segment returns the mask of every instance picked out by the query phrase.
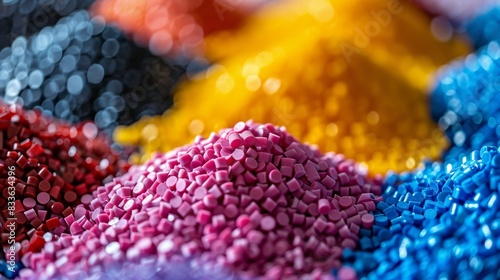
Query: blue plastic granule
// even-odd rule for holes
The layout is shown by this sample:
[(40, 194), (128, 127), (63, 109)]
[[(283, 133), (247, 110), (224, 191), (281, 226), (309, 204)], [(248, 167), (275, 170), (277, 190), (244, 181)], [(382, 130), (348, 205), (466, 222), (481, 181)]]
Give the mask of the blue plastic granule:
[[(477, 150), (475, 157), (485, 153), (479, 149), (484, 146), (500, 146), (500, 99), (498, 95), (500, 88), (500, 46), (498, 42), (492, 42), (477, 51), (477, 53), (468, 55), (464, 60), (451, 63), (442, 69), (438, 75), (438, 81), (431, 95), (431, 114), (448, 137), (451, 147), (444, 156), (444, 161), (451, 164), (462, 163), (464, 155), (469, 155), (473, 150)], [(486, 164), (492, 159), (487, 154), (483, 160)], [(460, 175), (466, 178), (470, 177), (465, 173)]]
[(8, 279), (12, 279), (19, 275), (20, 270), (23, 268), (22, 263), (18, 261), (12, 264), (4, 259), (4, 256), (0, 256), (0, 279), (3, 279), (2, 276)]
[(462, 29), (464, 29), (466, 33), (471, 40), (475, 48), (477, 49), (487, 44), (492, 41), (500, 40), (500, 32), (498, 32), (500, 29), (500, 7), (496, 7), (486, 10), (485, 12), (474, 18), (464, 23)]
[(19, 103), (29, 109), (37, 108), (48, 114), (72, 123), (88, 120), (93, 120), (99, 128), (109, 133), (118, 125), (129, 125), (146, 115), (159, 115), (171, 106), (173, 101), (172, 92), (174, 86), (185, 71), (183, 62), (169, 61), (155, 56), (146, 49), (136, 45), (114, 26), (104, 24), (99, 18), (93, 18), (85, 11), (77, 11), (59, 20), (54, 26), (45, 28), (29, 38), (17, 37), (11, 46), (0, 51), (0, 94), (7, 103)]
[[(485, 159), (492, 159), (500, 155), (498, 148), (489, 146), (476, 151), (458, 162), (439, 164), (426, 163), (425, 168), (396, 178), (392, 175), (388, 176), (390, 184), (386, 182), (384, 188), (383, 201), (379, 202), (374, 213), (375, 221), (372, 230), (364, 230), (358, 249), (344, 256), (344, 263), (355, 268), (360, 279), (497, 279), (500, 274), (500, 215), (499, 188), (490, 186), (491, 178), (499, 177), (500, 165), (496, 165), (493, 160), (482, 161)], [(431, 196), (425, 194), (430, 192), (436, 192)], [(375, 240), (381, 244), (376, 245)]]

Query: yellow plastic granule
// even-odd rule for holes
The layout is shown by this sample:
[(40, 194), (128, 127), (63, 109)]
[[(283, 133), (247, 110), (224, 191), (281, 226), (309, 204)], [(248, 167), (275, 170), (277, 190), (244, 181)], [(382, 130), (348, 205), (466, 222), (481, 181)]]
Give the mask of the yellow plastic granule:
[(207, 39), (208, 56), (218, 63), (181, 87), (175, 99), (174, 107), (159, 117), (146, 117), (132, 126), (118, 128), (114, 139), (123, 144), (140, 145), (143, 149), (142, 161), (154, 151), (166, 151), (189, 142), (197, 135), (207, 136), (212, 132), (248, 119), (286, 126), (289, 132), (300, 140), (318, 145), (323, 151), (334, 151), (367, 165), (372, 174), (413, 169), (425, 158), (436, 159), (446, 144), (446, 140), (429, 117), (426, 88), (433, 71), (454, 57), (467, 53), (467, 48), (458, 41), (439, 42), (431, 34), (428, 17), (405, 1), (383, 0), (361, 1), (340, 1), (312, 0), (308, 1), (279, 1), (251, 19), (245, 27), (235, 33), (222, 33)]

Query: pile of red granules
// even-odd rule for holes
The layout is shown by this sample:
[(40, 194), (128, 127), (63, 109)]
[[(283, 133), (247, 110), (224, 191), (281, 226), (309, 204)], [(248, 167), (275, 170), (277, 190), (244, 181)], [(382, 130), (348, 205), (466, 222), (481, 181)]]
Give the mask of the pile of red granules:
[[(129, 167), (127, 162), (120, 159), (119, 155), (111, 149), (106, 139), (98, 133), (97, 127), (91, 122), (84, 123), (76, 127), (46, 117), (37, 111), (25, 111), (18, 106), (0, 103), (0, 183), (2, 190), (0, 198), (1, 213), (0, 220), (2, 231), (2, 244), (9, 249), (10, 255), (14, 250), (18, 257), (28, 252), (39, 251), (46, 242), (64, 233), (79, 234), (83, 228), (71, 227), (73, 219), (80, 216), (83, 210), (87, 208), (92, 199), (91, 193), (105, 182), (111, 181), (112, 177), (124, 173)], [(15, 236), (15, 240), (20, 245), (14, 245), (11, 236)], [(75, 205), (83, 205), (75, 209)]]

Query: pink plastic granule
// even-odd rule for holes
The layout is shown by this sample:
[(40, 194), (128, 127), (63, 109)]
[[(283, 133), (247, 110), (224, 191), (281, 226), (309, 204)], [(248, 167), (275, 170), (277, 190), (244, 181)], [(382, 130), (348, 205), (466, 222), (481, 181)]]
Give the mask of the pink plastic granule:
[(163, 155), (157, 155), (145, 165), (132, 167), (128, 173), (97, 189), (90, 204), (91, 210), (81, 216), (69, 226), (82, 228), (83, 233), (75, 236), (64, 235), (57, 241), (48, 243), (41, 253), (26, 256), (22, 261), (39, 276), (63, 275), (72, 271), (85, 271), (92, 273), (105, 269), (106, 265), (117, 261), (138, 262), (142, 259), (152, 257), (157, 264), (167, 263), (173, 259), (198, 257), (203, 261), (225, 266), (243, 276), (277, 279), (307, 275), (316, 278), (333, 268), (339, 268), (343, 247), (355, 248), (358, 240), (357, 234), (360, 228), (371, 226), (368, 212), (375, 209), (376, 195), (381, 195), (380, 180), (369, 180), (359, 166), (341, 156), (330, 153), (323, 155), (316, 149), (298, 142), (281, 127), (239, 122), (234, 128), (211, 134), (208, 139), (196, 138), (194, 143)]

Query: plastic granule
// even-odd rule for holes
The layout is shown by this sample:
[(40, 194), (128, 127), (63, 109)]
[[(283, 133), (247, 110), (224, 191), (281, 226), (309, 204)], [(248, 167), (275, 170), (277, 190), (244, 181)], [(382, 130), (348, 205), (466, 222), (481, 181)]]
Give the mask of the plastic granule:
[(455, 160), (461, 160), (461, 154), (468, 154), (474, 150), (479, 149), (484, 145), (499, 145), (500, 129), (500, 101), (496, 95), (500, 87), (498, 77), (500, 54), (500, 45), (496, 42), (492, 42), (475, 53), (468, 55), (465, 60), (455, 62), (442, 69), (441, 73), (438, 73), (439, 80), (431, 96), (431, 109), (433, 118), (438, 122), (441, 129), (445, 131), (452, 144), (451, 148), (444, 156), (446, 162), (451, 162)]
[[(445, 43), (437, 42), (427, 28), (429, 23), (417, 9), (403, 2), (399, 5), (389, 5), (384, 1), (330, 3), (326, 1), (315, 0), (306, 5), (301, 1), (272, 4), (238, 33), (215, 36), (207, 39), (210, 58), (222, 60), (197, 78), (202, 80), (183, 85), (176, 96), (174, 108), (160, 117), (148, 117), (129, 127), (118, 127), (114, 137), (119, 143), (143, 146), (143, 161), (156, 151), (166, 151), (187, 143), (199, 134), (207, 136), (210, 131), (221, 129), (241, 119), (250, 119), (284, 125), (301, 141), (318, 144), (322, 151), (336, 151), (368, 166), (371, 174), (384, 173), (391, 169), (398, 171), (416, 168), (422, 158), (436, 158), (446, 145), (445, 138), (428, 116), (427, 100), (424, 93), (429, 76), (439, 65), (465, 52), (465, 47), (456, 41)], [(362, 29), (333, 27), (358, 25)], [(423, 49), (432, 49), (431, 55)]]
[(386, 180), (383, 201), (378, 203), (375, 215), (375, 223), (371, 230), (362, 231), (360, 235), (361, 252), (344, 250), (344, 261), (352, 265), (363, 279), (498, 279), (500, 272), (500, 262), (498, 241), (500, 236), (500, 201), (500, 155), (497, 147), (485, 146), (479, 151), (475, 151), (459, 165), (430, 163), (426, 168), (415, 173), (389, 176)]
[[(137, 262), (131, 262), (120, 260), (109, 259), (101, 271), (94, 273), (88, 273), (82, 270), (67, 271), (64, 275), (50, 277), (54, 279), (64, 280), (68, 279), (77, 280), (85, 280), (89, 279), (102, 280), (116, 279), (129, 280), (145, 279), (152, 280), (225, 280), (227, 279), (240, 280), (235, 274), (219, 266), (215, 266), (209, 263), (205, 263), (199, 260), (192, 260), (188, 261), (180, 259), (173, 260), (160, 264), (155, 263), (151, 258), (145, 258)], [(28, 280), (34, 280), (39, 279), (36, 273), (29, 269), (22, 269), (19, 274), (19, 279)], [(47, 269), (49, 271), (54, 269), (54, 263), (49, 263)]]
[[(101, 273), (109, 262), (129, 261), (136, 263), (141, 259), (149, 259), (160, 267), (171, 260), (199, 257), (202, 261), (230, 268), (238, 275), (271, 279), (280, 279), (293, 276), (319, 277), (332, 268), (340, 268), (340, 257), (344, 248), (356, 248), (358, 231), (371, 228), (368, 212), (375, 210), (381, 179), (368, 180), (362, 168), (343, 156), (330, 153), (323, 155), (315, 149), (298, 142), (282, 127), (239, 122), (231, 129), (224, 129), (218, 134), (212, 133), (208, 139), (197, 137), (194, 143), (161, 155), (157, 155), (144, 165), (132, 167), (128, 173), (97, 189), (90, 204), (90, 210), (73, 224), (90, 225), (82, 234), (62, 236), (59, 240), (46, 244), (42, 253), (32, 255), (24, 264), (29, 268), (27, 274), (51, 277), (74, 271)], [(345, 268), (346, 279), (352, 279), (352, 272)]]
[(132, 36), (135, 41), (149, 47), (154, 54), (162, 56), (166, 55), (191, 56), (203, 53), (204, 37), (214, 32), (230, 29), (239, 26), (247, 14), (251, 12), (265, 0), (249, 1), (226, 1), (210, 0), (188, 1), (152, 0), (146, 1), (124, 0), (98, 0), (92, 8), (93, 13), (103, 17), (108, 22), (114, 23)]
[(492, 41), (496, 41), (500, 40), (500, 35), (498, 31), (500, 28), (500, 7), (494, 7), (488, 10), (487, 10), (476, 17), (464, 23), (463, 26), (467, 34), (472, 41), (476, 50), (486, 45)]
[[(110, 148), (107, 139), (98, 134), (97, 127), (92, 122), (83, 123), (77, 126), (71, 126), (44, 116), (37, 111), (24, 111), (18, 106), (0, 103), (0, 182), (1, 188), (0, 205), (2, 209), (0, 220), (2, 225), (2, 245), (9, 250), (6, 254), (15, 254), (18, 261), (23, 254), (40, 250), (48, 239), (56, 238), (64, 233), (82, 232), (80, 227), (72, 227), (67, 223), (79, 218), (83, 210), (87, 208), (92, 198), (90, 194), (104, 182), (110, 181), (112, 176), (123, 173), (128, 167), (128, 163), (118, 157), (117, 153)], [(11, 237), (12, 225), (15, 225), (15, 245)], [(78, 209), (74, 207), (81, 204)]]
[(44, 111), (44, 113), (72, 123), (93, 119), (99, 128), (110, 134), (118, 124), (127, 125), (139, 120), (142, 116), (161, 114), (172, 105), (172, 88), (185, 70), (172, 62), (167, 62), (151, 54), (147, 49), (136, 46), (130, 41), (115, 27), (103, 24), (101, 18), (91, 18), (86, 11), (79, 11), (62, 18), (56, 25), (45, 28), (28, 39), (24, 37), (18, 37), (11, 46), (0, 51), (1, 71), (5, 74), (0, 77), (0, 94), (7, 103), (17, 102), (30, 109), (36, 108)]
[(21, 1), (16, 0), (12, 1), (1, 1), (0, 6), (0, 26), (3, 26), (0, 30), (0, 51), (11, 44), (18, 36), (31, 36), (45, 27), (55, 25), (58, 20), (76, 10), (85, 9), (90, 7), (94, 0), (67, 0), (63, 1), (55, 0), (39, 0)]
[(446, 17), (454, 22), (459, 22), (473, 18), (478, 15), (494, 6), (498, 5), (500, 1), (496, 0), (487, 0), (465, 1), (460, 1), (460, 3), (454, 0), (416, 0), (412, 2), (414, 2), (426, 9), (430, 13), (434, 15), (441, 15)]
[[(13, 261), (15, 262), (13, 268), (11, 264), (12, 263), (7, 263), (4, 255), (5, 253), (1, 249), (0, 256), (0, 275), (7, 277), (8, 279), (12, 279), (18, 276), (20, 271), (23, 267), (20, 261)], [(14, 258), (15, 260), (15, 255)]]

